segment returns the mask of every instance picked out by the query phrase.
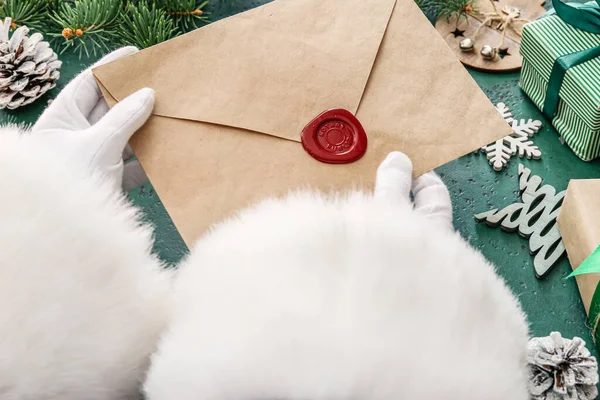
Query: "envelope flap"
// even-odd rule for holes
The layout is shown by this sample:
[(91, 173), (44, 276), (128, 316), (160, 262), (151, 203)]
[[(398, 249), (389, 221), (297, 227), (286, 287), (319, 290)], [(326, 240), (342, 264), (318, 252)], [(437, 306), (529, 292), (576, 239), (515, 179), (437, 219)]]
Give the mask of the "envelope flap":
[(190, 33), (144, 50), (134, 55), (94, 69), (95, 77), (118, 102), (139, 89), (149, 86), (156, 91), (157, 98), (154, 114), (163, 116), (207, 122), (241, 128), (299, 141), (302, 128), (322, 111), (332, 108), (344, 108), (355, 114), (358, 107), (396, 0), (380, 0), (373, 2), (361, 0), (278, 0), (263, 6), (214, 23)]

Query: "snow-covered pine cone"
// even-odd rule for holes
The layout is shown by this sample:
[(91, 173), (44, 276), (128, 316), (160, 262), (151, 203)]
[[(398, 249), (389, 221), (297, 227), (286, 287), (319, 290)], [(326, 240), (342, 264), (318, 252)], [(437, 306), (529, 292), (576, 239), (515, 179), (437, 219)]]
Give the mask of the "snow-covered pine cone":
[(43, 36), (39, 33), (28, 36), (29, 30), (26, 26), (22, 26), (15, 30), (9, 39), (9, 32), (12, 20), (7, 17), (0, 26), (0, 109), (15, 109), (32, 103), (48, 91), (55, 87), (60, 75), (59, 70), (62, 64), (57, 55), (50, 47), (48, 42), (43, 41)]
[(580, 338), (576, 337), (572, 340), (563, 338), (559, 332), (552, 332), (551, 336), (531, 339), (528, 346), (529, 380), (529, 389), (533, 400), (595, 400), (598, 394), (597, 385), (599, 380), (598, 373), (598, 365), (596, 360), (585, 346), (585, 342)]

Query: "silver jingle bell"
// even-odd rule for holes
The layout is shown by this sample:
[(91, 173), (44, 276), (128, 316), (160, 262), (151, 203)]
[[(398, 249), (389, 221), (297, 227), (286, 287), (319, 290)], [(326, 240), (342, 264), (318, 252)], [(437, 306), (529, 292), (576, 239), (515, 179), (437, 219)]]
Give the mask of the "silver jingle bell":
[(480, 52), (483, 58), (488, 59), (486, 60), (491, 60), (495, 58), (497, 52), (495, 48), (490, 45), (483, 45)]
[(473, 50), (474, 46), (473, 40), (469, 38), (464, 38), (466, 39), (461, 40), (459, 44), (460, 49), (464, 52), (468, 52)]

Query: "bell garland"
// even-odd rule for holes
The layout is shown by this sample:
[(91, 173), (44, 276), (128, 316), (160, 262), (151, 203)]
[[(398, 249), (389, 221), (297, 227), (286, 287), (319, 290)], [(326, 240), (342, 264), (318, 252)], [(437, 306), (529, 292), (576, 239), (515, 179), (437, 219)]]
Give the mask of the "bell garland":
[(505, 41), (507, 28), (515, 23), (524, 23), (531, 22), (527, 19), (521, 18), (519, 8), (504, 6), (499, 12), (496, 6), (494, 0), (489, 0), (493, 8), (492, 12), (483, 13), (484, 19), (479, 27), (476, 29), (471, 38), (466, 38), (460, 41), (459, 46), (462, 51), (466, 52), (473, 51), (476, 39), (481, 30), (485, 26), (490, 27), (502, 32), (500, 43), (495, 46), (489, 44), (485, 44), (481, 47), (480, 54), (485, 60), (496, 60), (497, 56)]
[(491, 5), (492, 12), (480, 12), (479, 0), (415, 0), (424, 12), (435, 16), (439, 19), (444, 19), (447, 21), (456, 20), (456, 32), (462, 32), (458, 27), (462, 19), (469, 21), (469, 17), (484, 17), (481, 25), (477, 28), (472, 37), (463, 39), (459, 44), (460, 50), (464, 52), (470, 52), (474, 50), (476, 40), (479, 33), (484, 26), (494, 29), (502, 33), (501, 40), (497, 45), (485, 44), (481, 47), (480, 56), (487, 60), (497, 60), (497, 57), (503, 47), (505, 40), (507, 27), (515, 28), (517, 23), (522, 24), (530, 21), (521, 17), (519, 8), (504, 5), (499, 11), (494, 0), (487, 0)]

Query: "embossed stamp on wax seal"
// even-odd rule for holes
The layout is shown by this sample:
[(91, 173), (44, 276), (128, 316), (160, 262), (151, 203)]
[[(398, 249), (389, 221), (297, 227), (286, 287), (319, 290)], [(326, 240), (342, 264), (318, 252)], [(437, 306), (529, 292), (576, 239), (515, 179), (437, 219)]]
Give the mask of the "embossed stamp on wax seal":
[(313, 120), (303, 129), (301, 139), (304, 149), (314, 158), (322, 162), (335, 164), (350, 163), (359, 159), (365, 154), (367, 146), (367, 136), (362, 126), (356, 117), (351, 113), (344, 109), (332, 109), (322, 113)]

